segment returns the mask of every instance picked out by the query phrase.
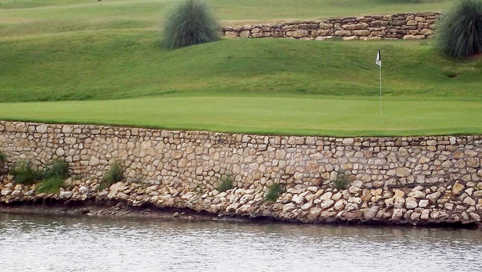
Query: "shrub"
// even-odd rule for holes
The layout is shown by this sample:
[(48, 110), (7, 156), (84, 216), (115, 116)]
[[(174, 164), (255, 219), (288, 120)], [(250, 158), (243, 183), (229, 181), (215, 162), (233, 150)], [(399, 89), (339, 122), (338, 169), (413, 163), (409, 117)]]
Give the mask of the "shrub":
[(7, 157), (6, 156), (4, 153), (0, 152), (0, 165), (1, 165), (6, 162)]
[(445, 55), (456, 58), (460, 58), (472, 56), (481, 53), (482, 49), (482, 0), (462, 0), (455, 5), (446, 15), (441, 18), (438, 28), (438, 37), (437, 42), (439, 48)]
[(63, 160), (56, 160), (50, 164), (46, 169), (43, 174), (43, 178), (46, 179), (54, 177), (57, 177), (62, 179), (66, 179), (69, 175), (69, 168), (68, 163)]
[(36, 190), (37, 193), (58, 193), (60, 189), (64, 184), (64, 178), (57, 176), (52, 176), (41, 181), (39, 185)]
[(0, 175), (5, 174), (5, 167), (7, 159), (7, 157), (4, 153), (0, 152)]
[(168, 14), (164, 29), (164, 38), (162, 42), (162, 46), (172, 49), (197, 44), (219, 40), (219, 34), (218, 32), (219, 26), (215, 19), (210, 12), (206, 4), (199, 0), (186, 0), (174, 9)]
[(350, 178), (345, 172), (341, 171), (337, 171), (337, 176), (333, 181), (333, 185), (336, 189), (341, 190), (347, 189), (349, 185), (351, 182)]
[(14, 179), (15, 183), (19, 184), (30, 185), (34, 184), (43, 177), (43, 173), (42, 172), (32, 168), (32, 165), (30, 161), (19, 161), (14, 168), (11, 173), (14, 177)]
[(269, 186), (268, 191), (265, 197), (265, 199), (266, 201), (275, 202), (281, 194), (283, 191), (283, 189), (281, 185), (277, 183), (276, 183)]
[(104, 190), (102, 189), (108, 188), (115, 183), (121, 181), (123, 178), (123, 170), (121, 165), (118, 161), (114, 161), (116, 162), (113, 162), (110, 168), (103, 178), (100, 184), (99, 189), (100, 190)]
[(227, 176), (223, 178), (222, 177), (220, 184), (215, 188), (220, 192), (224, 192), (233, 188), (234, 188), (233, 181), (230, 175)]

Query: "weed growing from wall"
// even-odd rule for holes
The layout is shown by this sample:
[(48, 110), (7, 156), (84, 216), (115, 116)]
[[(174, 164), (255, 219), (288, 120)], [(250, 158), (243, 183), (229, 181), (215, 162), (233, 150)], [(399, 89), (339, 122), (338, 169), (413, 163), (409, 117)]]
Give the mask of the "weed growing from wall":
[(284, 191), (282, 187), (279, 183), (276, 183), (269, 186), (267, 194), (265, 196), (265, 200), (271, 202), (276, 202), (276, 201), (283, 192)]
[(234, 188), (233, 180), (231, 176), (230, 175), (226, 175), (228, 176), (223, 177), (220, 182), (218, 186), (215, 188), (220, 192), (224, 192), (226, 191)]
[(335, 179), (332, 181), (335, 188), (339, 190), (344, 190), (348, 188), (351, 182), (351, 180), (349, 176), (343, 171), (337, 171), (337, 175)]
[(115, 183), (121, 181), (123, 178), (123, 169), (121, 165), (118, 161), (114, 161), (110, 167), (110, 168), (104, 176), (100, 184), (99, 189), (100, 190), (102, 190), (108, 188)]
[(42, 180), (38, 185), (37, 189), (36, 190), (37, 193), (57, 193), (61, 190), (59, 189), (64, 186), (64, 181), (66, 181), (62, 178), (57, 176), (53, 176)]
[(19, 161), (12, 170), (11, 173), (14, 177), (14, 182), (17, 184), (27, 185), (31, 185), (36, 183), (42, 179), (43, 175), (42, 171), (36, 170), (38, 169), (33, 168), (32, 163), (29, 161)]
[(4, 153), (0, 151), (0, 165), (4, 164), (6, 161), (7, 157)]

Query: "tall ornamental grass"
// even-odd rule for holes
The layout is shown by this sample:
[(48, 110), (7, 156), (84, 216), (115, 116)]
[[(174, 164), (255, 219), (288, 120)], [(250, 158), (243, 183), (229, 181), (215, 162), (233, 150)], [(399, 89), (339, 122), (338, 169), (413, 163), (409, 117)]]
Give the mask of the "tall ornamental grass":
[(162, 45), (167, 48), (172, 49), (219, 40), (219, 25), (206, 4), (199, 0), (186, 0), (180, 4), (169, 13), (166, 20), (163, 35)]
[(456, 58), (463, 58), (472, 56), (481, 53), (482, 49), (482, 0), (461, 0), (441, 19), (438, 30), (438, 46), (445, 55)]

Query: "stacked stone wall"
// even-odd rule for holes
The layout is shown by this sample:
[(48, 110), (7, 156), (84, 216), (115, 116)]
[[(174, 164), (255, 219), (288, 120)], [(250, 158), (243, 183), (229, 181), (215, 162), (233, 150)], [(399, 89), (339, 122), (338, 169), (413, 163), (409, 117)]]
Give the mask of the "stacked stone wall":
[[(40, 199), (79, 200), (91, 199), (124, 201), (134, 206), (148, 204), (164, 208), (185, 208), (217, 214), (257, 217), (270, 217), (282, 220), (313, 223), (328, 222), (378, 222), (400, 224), (479, 223), (482, 213), (482, 136), (374, 137), (357, 137), (353, 138), (249, 135), (191, 131), (177, 131), (86, 125), (48, 124), (0, 121), (0, 151), (7, 155), (7, 163), (2, 167), (11, 169), (16, 161), (29, 160), (40, 169), (56, 158), (65, 159), (70, 165), (72, 176), (58, 194), (37, 194), (34, 186), (15, 184), (5, 170), (0, 178), (0, 203), (35, 201)], [(111, 164), (117, 160), (125, 167), (125, 180), (103, 190), (98, 190), (99, 183)], [(275, 203), (264, 200), (270, 185), (280, 183), (285, 189)], [(215, 189), (226, 175), (232, 177), (235, 188), (220, 193)], [(345, 172), (351, 183), (344, 189), (337, 189), (333, 184), (340, 172)]]
[(434, 32), (435, 26), (440, 14), (431, 12), (429, 13), (405, 13), (390, 15), (332, 18), (319, 21), (313, 21), (291, 22), (276, 24), (264, 24), (237, 26), (227, 26), (223, 28), (223, 35), (230, 38), (242, 37), (240, 38), (287, 38), (309, 40), (327, 40), (332, 39), (355, 40), (378, 40), (382, 39), (391, 40), (397, 40), (402, 39), (407, 40), (431, 38)]

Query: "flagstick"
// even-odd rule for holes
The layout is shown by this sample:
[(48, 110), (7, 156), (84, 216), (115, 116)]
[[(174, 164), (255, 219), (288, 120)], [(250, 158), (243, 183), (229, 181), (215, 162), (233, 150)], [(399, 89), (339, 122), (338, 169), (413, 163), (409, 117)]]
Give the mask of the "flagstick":
[(380, 90), (379, 95), (381, 99), (382, 93), (382, 67), (380, 64), (379, 68), (380, 74)]
[(379, 86), (380, 84), (379, 97), (379, 114), (382, 115), (383, 115), (383, 111), (382, 98), (382, 64), (380, 64), (379, 67), (380, 82)]

